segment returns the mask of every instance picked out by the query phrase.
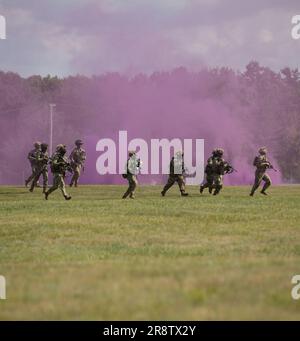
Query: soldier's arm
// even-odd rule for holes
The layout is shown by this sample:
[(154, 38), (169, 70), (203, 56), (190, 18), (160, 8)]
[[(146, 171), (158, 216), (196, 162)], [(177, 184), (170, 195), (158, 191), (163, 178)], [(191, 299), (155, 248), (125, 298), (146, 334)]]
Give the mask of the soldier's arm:
[(73, 158), (74, 156), (75, 149), (73, 149), (69, 157), (70, 160), (73, 161), (75, 160)]
[(187, 172), (187, 170), (183, 161), (182, 159), (182, 174), (188, 173)]
[(268, 168), (272, 168), (271, 164), (269, 163), (271, 162), (265, 161), (267, 162), (263, 162), (261, 165), (264, 167)]
[(64, 160), (59, 157), (53, 157), (51, 163), (54, 165), (62, 165), (64, 164)]
[(45, 153), (42, 157), (42, 160), (45, 164), (48, 163), (49, 159), (49, 156), (46, 154)]
[(84, 150), (82, 150), (82, 160), (85, 161), (86, 159), (86, 151)]
[(210, 157), (207, 161), (207, 165), (210, 165), (208, 166), (212, 165), (212, 157)]
[(41, 153), (40, 152), (36, 152), (35, 154), (34, 152), (33, 159), (34, 161), (39, 162), (41, 159)]
[(231, 163), (225, 162), (225, 169), (227, 173), (231, 173), (235, 170), (234, 169), (230, 164)]
[(28, 159), (32, 161), (36, 159), (35, 154), (34, 154), (31, 152), (29, 152), (28, 157)]
[(258, 166), (260, 165), (260, 161), (258, 157), (255, 157), (254, 162), (253, 160), (253, 165), (257, 167)]
[(174, 160), (172, 157), (169, 167), (169, 174), (173, 174), (174, 172)]

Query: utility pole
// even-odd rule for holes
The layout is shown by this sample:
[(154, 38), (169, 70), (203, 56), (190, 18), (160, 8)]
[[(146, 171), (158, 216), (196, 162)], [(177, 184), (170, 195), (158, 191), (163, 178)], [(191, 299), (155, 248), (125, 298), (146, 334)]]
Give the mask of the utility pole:
[(53, 150), (53, 115), (54, 109), (56, 106), (56, 104), (52, 103), (50, 105), (49, 103), (50, 109), (50, 132), (49, 149), (49, 154), (51, 157)]

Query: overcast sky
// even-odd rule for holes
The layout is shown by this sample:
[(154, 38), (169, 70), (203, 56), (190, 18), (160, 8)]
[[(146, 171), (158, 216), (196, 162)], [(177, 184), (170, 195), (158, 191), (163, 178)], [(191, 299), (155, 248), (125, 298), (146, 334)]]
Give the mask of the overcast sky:
[(71, 74), (99, 74), (112, 71), (118, 71), (131, 75), (141, 72), (149, 73), (153, 71), (168, 70), (180, 66), (184, 66), (191, 70), (199, 70), (203, 66), (227, 66), (243, 70), (248, 61), (255, 60), (276, 70), (286, 66), (299, 67), (300, 61), (300, 40), (293, 40), (291, 36), (291, 19), (293, 15), (300, 14), (300, 0), (140, 0), (0, 0), (0, 13), (6, 17), (7, 25), (7, 40), (0, 40), (0, 70), (17, 72), (24, 76), (35, 74), (65, 76)]

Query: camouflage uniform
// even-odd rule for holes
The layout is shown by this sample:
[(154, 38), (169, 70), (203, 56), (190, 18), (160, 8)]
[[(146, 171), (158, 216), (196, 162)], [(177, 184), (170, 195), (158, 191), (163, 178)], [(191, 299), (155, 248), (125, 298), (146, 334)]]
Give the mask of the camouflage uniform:
[(200, 187), (200, 193), (202, 194), (204, 189), (207, 188), (209, 188), (209, 192), (211, 195), (214, 186), (213, 183), (214, 178), (213, 177), (213, 171), (212, 166), (213, 162), (213, 158), (217, 156), (215, 156), (215, 151), (213, 151), (213, 155), (207, 160), (207, 164), (205, 168), (205, 181)]
[(271, 184), (271, 180), (268, 174), (266, 174), (266, 170), (273, 167), (269, 161), (268, 162), (266, 154), (268, 150), (264, 147), (263, 147), (259, 149), (259, 155), (255, 157), (253, 164), (256, 168), (255, 175), (255, 181), (251, 191), (250, 196), (253, 196), (256, 190), (257, 190), (263, 180), (265, 182), (263, 187), (261, 191), (262, 194), (267, 195), (266, 190)]
[(76, 188), (78, 185), (78, 181), (81, 173), (81, 169), (84, 167), (84, 163), (86, 159), (86, 154), (85, 150), (80, 147), (84, 143), (80, 140), (76, 140), (75, 143), (76, 147), (73, 150), (70, 156), (71, 166), (73, 170), (73, 176), (71, 180), (70, 184), (71, 188), (74, 184)]
[[(25, 181), (25, 186), (27, 187), (30, 182), (32, 181), (35, 176), (37, 164), (37, 159), (40, 152), (41, 144), (40, 142), (35, 142), (34, 145), (34, 149), (29, 152), (27, 157), (30, 163), (32, 171), (32, 173)], [(38, 178), (37, 181), (35, 185), (39, 184), (38, 183)]]
[(129, 152), (129, 159), (127, 160), (126, 167), (126, 172), (125, 176), (128, 181), (129, 186), (127, 190), (124, 194), (122, 198), (124, 199), (128, 197), (128, 196), (132, 199), (136, 198), (135, 197), (135, 190), (138, 184), (137, 177), (137, 173), (139, 172), (140, 166), (140, 160), (136, 158), (136, 153), (134, 152)]
[(49, 159), (48, 152), (47, 154), (48, 145), (42, 142), (41, 146), (41, 150), (38, 154), (36, 160), (36, 167), (33, 180), (31, 184), (30, 192), (31, 191), (32, 193), (36, 184), (36, 183), (42, 174), (43, 180), (43, 193), (45, 193), (47, 189), (48, 185), (48, 167), (47, 167)]
[(46, 192), (45, 193), (45, 199), (48, 200), (48, 196), (54, 191), (59, 188), (60, 188), (63, 195), (66, 200), (70, 200), (72, 198), (66, 192), (64, 179), (66, 170), (72, 169), (66, 157), (65, 158), (66, 148), (64, 145), (58, 145), (56, 151), (56, 152), (51, 158), (50, 163), (51, 167), (51, 171), (53, 174), (53, 186)]
[(218, 148), (213, 151), (213, 155), (208, 160), (206, 168), (206, 183), (200, 186), (200, 193), (202, 193), (205, 188), (209, 187), (209, 192), (212, 193), (213, 188), (215, 189), (213, 195), (218, 195), (221, 190), (223, 186), (223, 178), (224, 174), (232, 173), (233, 169), (222, 157), (224, 152), (222, 148)]
[(186, 196), (189, 194), (185, 192), (185, 178), (184, 180), (185, 168), (183, 158), (183, 153), (181, 152), (177, 152), (174, 158), (173, 156), (170, 163), (169, 173), (169, 177), (167, 183), (164, 187), (161, 193), (162, 196), (165, 196), (166, 192), (173, 186), (176, 181), (178, 185), (182, 196)]

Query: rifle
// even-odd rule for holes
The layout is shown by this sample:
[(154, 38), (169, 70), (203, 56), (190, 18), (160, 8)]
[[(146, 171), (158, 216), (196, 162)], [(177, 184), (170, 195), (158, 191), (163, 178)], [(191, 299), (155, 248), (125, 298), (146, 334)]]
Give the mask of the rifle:
[(234, 172), (238, 172), (234, 167), (228, 164), (229, 165), (225, 168), (226, 174), (230, 174)]
[(51, 168), (52, 173), (58, 172), (62, 172), (65, 178), (67, 172), (71, 173), (71, 174), (73, 173), (73, 169), (70, 162), (65, 160), (64, 157), (59, 155), (57, 160), (55, 164), (53, 164), (54, 159), (55, 161), (55, 156), (52, 156), (50, 159), (49, 157)]
[(271, 163), (269, 166), (269, 169), (271, 169), (276, 172), (278, 172), (278, 170), (274, 168), (274, 167)]
[(64, 178), (67, 177), (69, 177), (73, 175), (73, 169), (70, 162), (66, 162), (68, 163), (61, 162), (61, 163), (64, 167), (63, 170), (63, 174)]

